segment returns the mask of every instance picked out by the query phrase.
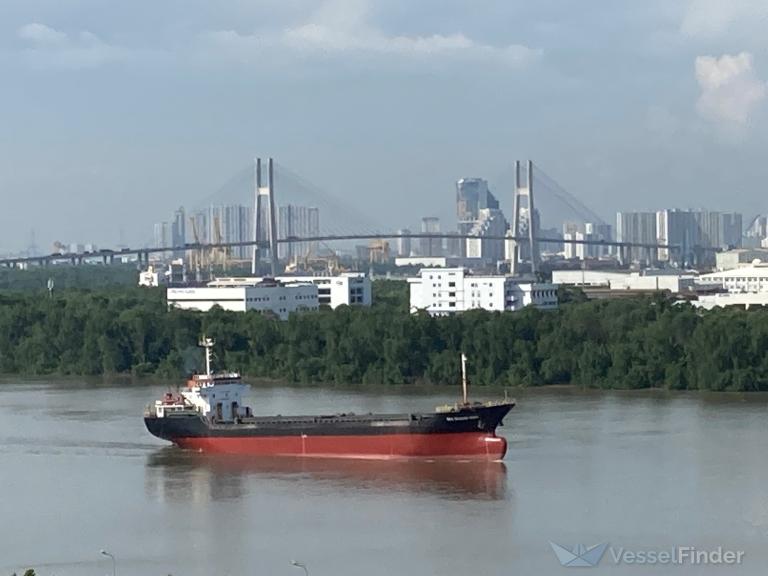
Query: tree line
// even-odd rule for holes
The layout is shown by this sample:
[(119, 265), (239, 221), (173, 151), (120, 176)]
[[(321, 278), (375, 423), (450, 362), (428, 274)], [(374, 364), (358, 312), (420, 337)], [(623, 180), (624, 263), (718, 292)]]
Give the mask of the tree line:
[(238, 370), (251, 377), (277, 378), (293, 382), (358, 383), (375, 385), (458, 382), (461, 350), (469, 357), (469, 376), (475, 385), (526, 386), (573, 384), (589, 387), (633, 389), (657, 387), (672, 389), (728, 390), (768, 390), (768, 309), (719, 309), (704, 312), (660, 297), (619, 300), (588, 301), (570, 296), (557, 312), (528, 309), (510, 314), (477, 310), (446, 318), (408, 313), (406, 283), (393, 281), (375, 281), (373, 308), (342, 308), (298, 314), (283, 322), (254, 312), (232, 313), (217, 308), (207, 313), (167, 309), (162, 289), (118, 288), (62, 291), (50, 297), (44, 292), (0, 293), (0, 374), (73, 375), (130, 374), (177, 378), (202, 366), (202, 355), (196, 345), (202, 333), (215, 338), (219, 368)]

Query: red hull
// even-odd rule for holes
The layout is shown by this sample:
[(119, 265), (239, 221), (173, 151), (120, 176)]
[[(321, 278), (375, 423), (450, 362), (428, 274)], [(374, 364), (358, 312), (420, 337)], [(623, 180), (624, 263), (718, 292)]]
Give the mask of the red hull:
[(356, 436), (332, 436), (206, 437), (175, 438), (174, 442), (183, 448), (207, 452), (237, 454), (324, 457), (379, 458), (401, 458), (458, 457), (500, 460), (506, 454), (507, 443), (504, 438), (482, 432), (464, 433), (418, 434), (396, 434)]

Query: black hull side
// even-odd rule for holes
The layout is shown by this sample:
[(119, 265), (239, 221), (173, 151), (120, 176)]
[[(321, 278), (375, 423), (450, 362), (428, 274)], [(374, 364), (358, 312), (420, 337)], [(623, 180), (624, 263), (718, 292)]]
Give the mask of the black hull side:
[(237, 423), (214, 423), (196, 413), (170, 413), (164, 418), (145, 417), (145, 424), (150, 433), (160, 438), (171, 441), (181, 438), (233, 438), (299, 436), (369, 436), (415, 434), (443, 434), (481, 432), (492, 435), (515, 404), (510, 402), (496, 405), (469, 407), (457, 411), (414, 414), (386, 414), (277, 417), (256, 417), (243, 420)]

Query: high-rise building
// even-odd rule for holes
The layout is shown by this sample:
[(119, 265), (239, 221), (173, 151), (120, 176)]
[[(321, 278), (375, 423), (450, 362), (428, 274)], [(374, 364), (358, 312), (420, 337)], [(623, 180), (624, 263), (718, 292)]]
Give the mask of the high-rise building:
[(404, 235), (408, 235), (412, 232), (408, 229), (399, 229), (398, 232), (398, 236), (396, 245), (397, 255), (399, 257), (409, 257), (411, 254), (411, 237), (404, 237)]
[(466, 240), (460, 236), (458, 232), (451, 232), (447, 233), (448, 237), (445, 238), (445, 257), (462, 258), (466, 253)]
[(768, 216), (762, 215), (757, 215), (752, 221), (745, 231), (744, 234), (744, 240), (747, 247), (761, 247), (763, 243), (768, 237)]
[[(623, 242), (652, 245), (657, 243), (656, 214), (652, 212), (617, 212), (616, 238), (618, 242)], [(624, 250), (621, 259), (627, 259), (630, 263), (650, 264), (658, 258), (651, 248), (633, 246)]]
[[(569, 240), (580, 239), (579, 236), (583, 236), (583, 224), (580, 222), (575, 222), (567, 221), (563, 223), (563, 240)], [(563, 247), (563, 254), (566, 259), (575, 259), (580, 257), (579, 254), (578, 245), (568, 242), (564, 242)]]
[(590, 222), (580, 223), (567, 222), (563, 228), (564, 232), (563, 236), (564, 240), (575, 240), (578, 242), (564, 242), (564, 256), (569, 259), (579, 259), (579, 260), (599, 258), (609, 256), (610, 252), (609, 246), (602, 245), (596, 243), (602, 241), (612, 241), (612, 230), (610, 224)]
[(466, 256), (470, 258), (480, 258), (492, 262), (503, 260), (505, 256), (505, 242), (503, 238), (507, 229), (507, 223), (501, 210), (485, 208), (479, 210), (478, 218), (469, 233), (477, 238), (466, 238)]
[[(278, 239), (284, 239), (292, 237), (318, 237), (320, 232), (319, 217), (319, 209), (315, 207), (310, 207), (288, 204), (279, 207), (277, 228), (278, 234)], [(317, 254), (318, 245), (317, 241), (305, 242), (281, 243), (278, 247), (279, 258), (289, 260), (295, 257), (302, 257), (312, 254)]]
[(158, 222), (154, 224), (153, 235), (153, 247), (158, 248), (171, 246), (171, 225), (167, 222)]
[[(420, 256), (443, 256), (442, 242), (442, 238), (420, 238)], [(440, 232), (440, 220), (436, 217), (423, 217), (421, 223), (421, 231), (423, 234), (438, 233)]]
[(209, 216), (208, 212), (202, 211), (197, 211), (190, 219), (190, 228), (188, 231), (189, 236), (188, 237), (190, 242), (196, 242), (207, 243), (209, 240)]
[(694, 248), (698, 242), (697, 225), (694, 213), (690, 211), (674, 210), (665, 209), (657, 212), (656, 224), (657, 232), (657, 244), (674, 245), (676, 249), (658, 248), (658, 260), (678, 266), (692, 265), (695, 259)]
[[(183, 207), (181, 207), (174, 212), (174, 216), (171, 228), (171, 244), (175, 247), (182, 246), (187, 242), (186, 231), (186, 224), (185, 211)], [(176, 250), (174, 253), (174, 258), (183, 258), (184, 254), (184, 250)]]
[(741, 246), (742, 234), (742, 218), (740, 214), (709, 211), (697, 211), (666, 209), (657, 212), (657, 243), (675, 247), (671, 249), (665, 248), (658, 248), (658, 260), (678, 266), (692, 266), (711, 265), (714, 261), (714, 250), (725, 250)]
[(696, 211), (688, 210), (664, 209), (655, 213), (635, 212), (617, 214), (617, 240), (621, 242), (667, 245), (671, 248), (655, 248), (631, 247), (623, 253), (634, 263), (661, 261), (678, 267), (693, 266), (708, 266), (714, 264), (714, 252), (718, 250), (740, 247), (742, 239), (742, 214), (700, 210)]
[[(234, 243), (251, 241), (251, 229), (252, 209), (242, 205), (221, 205), (209, 207), (207, 222), (208, 227), (207, 240), (213, 243)], [(231, 257), (240, 260), (250, 259), (251, 248), (246, 246), (235, 246), (230, 251)]]
[[(482, 210), (495, 210), (499, 209), (498, 201), (489, 189), (487, 181), (481, 178), (462, 178), (456, 182), (456, 197), (458, 228), (459, 235), (469, 235), (478, 222)], [(459, 244), (460, 252), (455, 255), (461, 257), (467, 256), (466, 249), (469, 244), (465, 241)]]
[(457, 198), (457, 217), (459, 222), (479, 220), (480, 210), (487, 209), (498, 209), (499, 205), (498, 201), (490, 191), (486, 180), (479, 178), (462, 178), (456, 182)]
[[(172, 241), (171, 232), (172, 225), (168, 222), (158, 222), (154, 224), (153, 231), (153, 248), (162, 248), (171, 246)], [(160, 261), (164, 260), (169, 257), (172, 253), (160, 252), (156, 252), (151, 255), (153, 260)]]

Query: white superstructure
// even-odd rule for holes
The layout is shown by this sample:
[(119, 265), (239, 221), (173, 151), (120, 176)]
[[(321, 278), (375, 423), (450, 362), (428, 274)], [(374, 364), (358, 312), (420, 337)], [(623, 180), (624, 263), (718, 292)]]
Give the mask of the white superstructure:
[(484, 309), (492, 311), (515, 311), (530, 305), (544, 309), (554, 309), (558, 307), (557, 288), (556, 284), (527, 282), (508, 276), (471, 276), (466, 268), (458, 268), (425, 268), (421, 270), (418, 277), (408, 279), (410, 290), (410, 309), (413, 314), (423, 309), (433, 315), (441, 315), (452, 314), (473, 309)]
[(212, 368), (212, 350), (215, 342), (209, 338), (203, 338), (199, 345), (205, 349), (206, 359), (206, 372), (202, 374), (196, 374), (190, 377), (185, 388), (177, 394), (167, 393), (163, 399), (156, 401), (154, 405), (150, 407), (149, 412), (153, 417), (160, 418), (166, 417), (171, 413), (187, 412), (194, 411), (210, 419), (214, 422), (232, 422), (240, 418), (251, 416), (250, 408), (243, 405), (243, 397), (247, 392), (250, 386), (242, 382), (240, 374), (233, 372), (213, 373)]

